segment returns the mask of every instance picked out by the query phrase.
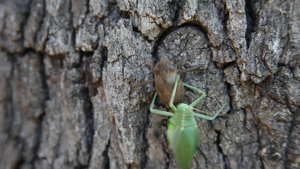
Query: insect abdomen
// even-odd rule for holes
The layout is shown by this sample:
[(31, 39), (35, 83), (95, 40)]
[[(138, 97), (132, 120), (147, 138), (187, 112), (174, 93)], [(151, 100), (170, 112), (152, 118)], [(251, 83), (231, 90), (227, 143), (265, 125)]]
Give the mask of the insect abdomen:
[(172, 123), (168, 124), (167, 136), (169, 143), (170, 146), (175, 156), (178, 168), (185, 169), (190, 169), (191, 164), (193, 160), (193, 158), (198, 142), (199, 134), (198, 129), (196, 125), (189, 127), (176, 126)]

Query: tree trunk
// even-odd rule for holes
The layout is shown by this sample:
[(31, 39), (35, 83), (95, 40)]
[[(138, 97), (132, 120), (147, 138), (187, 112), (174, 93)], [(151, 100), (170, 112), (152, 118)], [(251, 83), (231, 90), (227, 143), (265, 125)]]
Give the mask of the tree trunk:
[[(1, 0), (0, 6), (0, 169), (20, 168), (25, 169), (113, 168), (130, 168), (167, 169), (176, 168), (176, 162), (166, 139), (168, 117), (151, 114), (149, 108), (153, 95), (154, 84), (150, 83), (140, 87), (131, 87), (154, 78), (151, 69), (160, 57), (167, 57), (174, 65), (186, 58), (186, 63), (182, 69), (198, 68), (193, 71), (181, 74), (182, 81), (206, 92), (207, 96), (197, 108), (209, 112), (215, 112), (229, 98), (229, 104), (215, 120), (209, 121), (197, 118), (200, 138), (191, 168), (279, 168), (300, 168), (300, 162), (300, 14), (300, 2), (295, 0), (264, 0), (260, 2), (253, 0), (238, 1), (222, 0), (211, 1), (191, 0), (159, 0), (155, 1), (111, 0)], [(190, 103), (200, 96), (195, 92), (186, 90), (183, 102)], [(157, 100), (154, 107), (167, 111), (171, 111)]]

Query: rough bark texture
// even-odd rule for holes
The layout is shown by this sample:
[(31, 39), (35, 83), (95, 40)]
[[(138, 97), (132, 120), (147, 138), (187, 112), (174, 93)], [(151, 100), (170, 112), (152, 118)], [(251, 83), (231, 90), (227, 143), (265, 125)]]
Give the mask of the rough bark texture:
[[(206, 111), (214, 112), (229, 98), (230, 103), (220, 117), (211, 122), (197, 119), (200, 130), (199, 144), (195, 154), (192, 168), (278, 168), (300, 168), (300, 9), (300, 2), (296, 0), (241, 0), (237, 1), (223, 0), (210, 1), (190, 0), (160, 0), (154, 1), (112, 0), (0, 0), (0, 169), (11, 169), (17, 168), (28, 169), (119, 168), (145, 168), (154, 169), (176, 168), (176, 163), (166, 140), (166, 125), (169, 118), (149, 113), (149, 104), (153, 96), (148, 92), (155, 88), (153, 83), (134, 89), (130, 87), (153, 77), (151, 68), (161, 56), (167, 57), (175, 64), (186, 56), (186, 69), (198, 66), (197, 70), (182, 75), (181, 80), (206, 92), (208, 97), (196, 108)], [(187, 90), (184, 102), (189, 103), (199, 97), (197, 93)], [(156, 108), (167, 109), (157, 101)]]

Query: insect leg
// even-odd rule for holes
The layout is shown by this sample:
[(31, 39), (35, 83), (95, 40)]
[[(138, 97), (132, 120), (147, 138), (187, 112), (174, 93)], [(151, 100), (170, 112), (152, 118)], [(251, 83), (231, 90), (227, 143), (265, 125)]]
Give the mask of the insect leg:
[(152, 101), (150, 108), (150, 111), (155, 114), (163, 115), (168, 116), (173, 116), (173, 113), (168, 112), (155, 109), (153, 109), (156, 97), (157, 97), (157, 93), (156, 91)]
[(199, 102), (205, 98), (206, 96), (205, 92), (204, 92), (201, 90), (189, 85), (185, 83), (183, 83), (183, 85), (189, 88), (198, 92), (202, 94), (201, 97), (196, 100), (192, 103), (189, 105), (192, 107), (196, 106)]
[(208, 116), (206, 115), (195, 113), (194, 112), (194, 116), (202, 118), (208, 120), (214, 120), (224, 108), (228, 103), (229, 101), (228, 99), (222, 106), (214, 115), (213, 117)]
[(180, 75), (177, 75), (176, 77), (175, 84), (173, 89), (171, 98), (169, 102), (169, 105), (171, 109), (175, 112), (177, 112), (177, 108), (175, 107), (173, 103), (174, 101), (175, 96), (177, 89), (178, 82), (180, 78)]

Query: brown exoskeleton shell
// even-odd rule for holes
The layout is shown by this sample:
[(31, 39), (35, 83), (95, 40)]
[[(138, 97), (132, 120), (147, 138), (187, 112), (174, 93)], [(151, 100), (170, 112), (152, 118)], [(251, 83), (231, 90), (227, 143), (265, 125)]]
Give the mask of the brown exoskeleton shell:
[[(155, 66), (153, 70), (152, 70), (154, 74), (155, 88), (162, 103), (167, 107), (169, 107), (169, 102), (171, 98), (173, 89), (174, 87), (175, 81), (177, 74), (177, 67), (172, 65), (170, 61), (166, 58), (165, 57), (161, 57), (157, 64)], [(179, 80), (176, 93), (173, 104), (175, 105), (181, 102), (184, 96), (185, 89), (181, 80)]]

